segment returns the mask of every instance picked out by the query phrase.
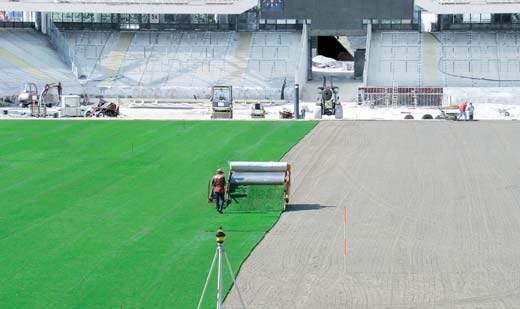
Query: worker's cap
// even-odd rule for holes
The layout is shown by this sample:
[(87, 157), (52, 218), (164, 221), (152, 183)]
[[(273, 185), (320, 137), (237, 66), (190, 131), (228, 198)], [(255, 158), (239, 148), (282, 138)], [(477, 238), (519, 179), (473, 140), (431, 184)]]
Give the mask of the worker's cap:
[(221, 168), (218, 168), (216, 171), (217, 173), (222, 174), (223, 172)]

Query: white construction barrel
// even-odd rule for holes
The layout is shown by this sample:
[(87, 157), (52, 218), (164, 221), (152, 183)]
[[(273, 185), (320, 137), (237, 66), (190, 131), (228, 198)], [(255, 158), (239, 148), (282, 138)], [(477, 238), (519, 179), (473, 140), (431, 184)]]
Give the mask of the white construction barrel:
[(284, 172), (233, 172), (229, 180), (230, 184), (243, 185), (282, 185), (285, 183), (285, 179), (286, 173)]
[(343, 119), (343, 108), (341, 104), (339, 103), (337, 103), (335, 107), (335, 119)]
[(230, 161), (229, 164), (230, 169), (233, 173), (238, 172), (286, 172), (288, 169), (288, 162), (242, 162)]

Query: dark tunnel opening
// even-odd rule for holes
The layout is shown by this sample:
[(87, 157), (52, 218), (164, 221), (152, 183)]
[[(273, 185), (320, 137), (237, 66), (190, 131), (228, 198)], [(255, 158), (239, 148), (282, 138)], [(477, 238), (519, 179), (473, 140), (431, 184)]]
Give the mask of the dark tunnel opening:
[(318, 36), (317, 52), (319, 56), (320, 55), (331, 58), (341, 61), (352, 61), (355, 59), (338, 40), (335, 36)]

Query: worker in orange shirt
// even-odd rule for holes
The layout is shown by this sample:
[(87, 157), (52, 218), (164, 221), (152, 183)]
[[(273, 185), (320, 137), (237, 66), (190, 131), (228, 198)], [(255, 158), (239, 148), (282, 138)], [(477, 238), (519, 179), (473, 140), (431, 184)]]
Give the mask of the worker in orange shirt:
[(215, 199), (217, 212), (221, 214), (223, 209), (224, 204), (225, 188), (225, 178), (223, 174), (222, 169), (218, 168), (215, 175), (212, 180), (212, 186), (213, 198)]

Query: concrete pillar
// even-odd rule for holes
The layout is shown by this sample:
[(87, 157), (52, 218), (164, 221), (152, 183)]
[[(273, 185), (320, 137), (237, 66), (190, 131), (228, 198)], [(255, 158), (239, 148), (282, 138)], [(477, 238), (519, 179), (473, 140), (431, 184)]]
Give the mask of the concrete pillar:
[(313, 76), (312, 71), (312, 64), (313, 52), (312, 41), (312, 37), (308, 35), (308, 41), (307, 62), (307, 81), (308, 81), (312, 80)]
[(418, 29), (419, 33), (422, 33), (422, 16), (421, 12), (419, 12), (418, 17)]
[(23, 14), (23, 21), (25, 22), (29, 22), (34, 21), (34, 13), (32, 12), (24, 11)]
[(47, 34), (50, 27), (50, 18), (49, 13), (41, 13), (41, 31), (43, 34)]
[(35, 18), (34, 22), (35, 24), (35, 28), (37, 31), (41, 31), (41, 14), (40, 12), (36, 12), (35, 14)]
[(295, 84), (294, 94), (295, 98), (294, 105), (294, 119), (298, 119), (300, 118), (299, 113), (299, 84)]
[(94, 23), (101, 23), (101, 15), (100, 13), (96, 13), (95, 15), (94, 13)]

